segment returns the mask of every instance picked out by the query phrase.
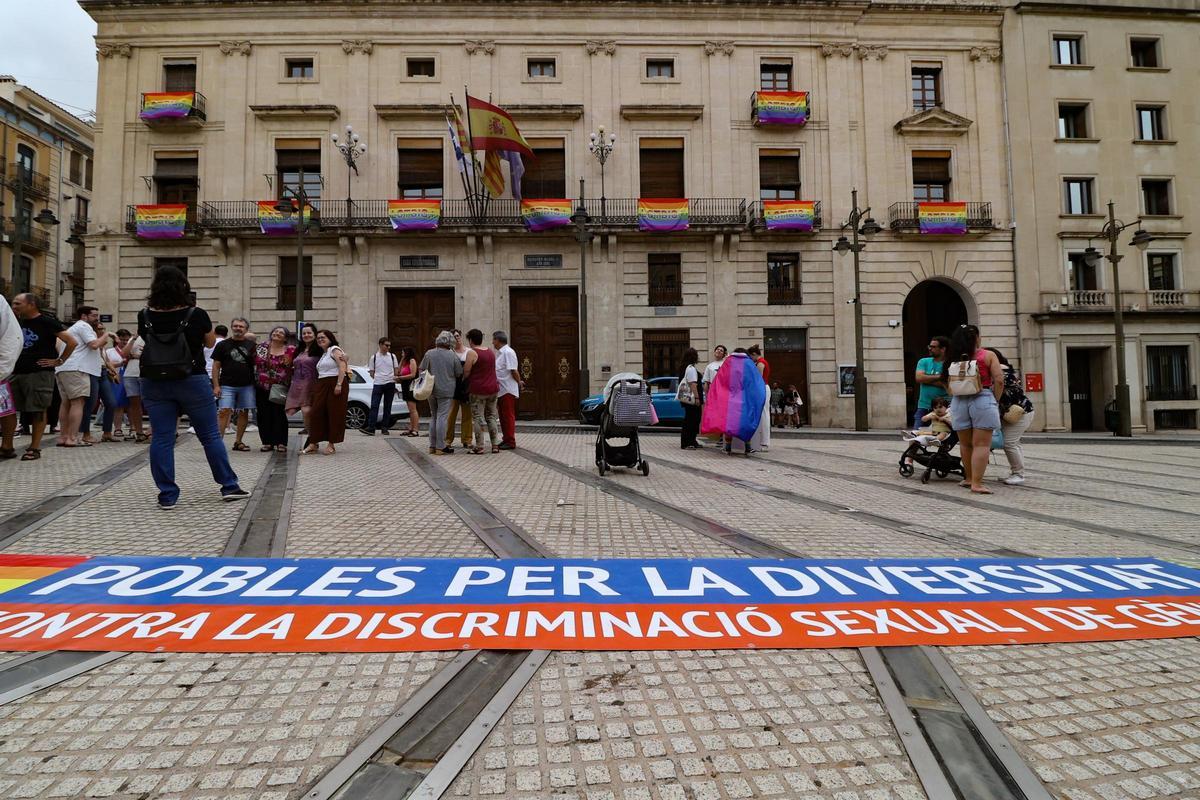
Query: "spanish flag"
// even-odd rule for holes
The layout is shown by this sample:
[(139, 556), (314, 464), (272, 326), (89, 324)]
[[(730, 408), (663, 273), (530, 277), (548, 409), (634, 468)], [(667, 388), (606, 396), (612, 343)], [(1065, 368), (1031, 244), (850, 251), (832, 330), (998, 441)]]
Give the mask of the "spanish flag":
[(511, 116), (501, 108), (468, 95), (467, 101), (469, 121), (472, 137), (471, 145), (474, 150), (503, 151), (515, 151), (531, 158), (535, 157), (533, 151), (518, 129)]

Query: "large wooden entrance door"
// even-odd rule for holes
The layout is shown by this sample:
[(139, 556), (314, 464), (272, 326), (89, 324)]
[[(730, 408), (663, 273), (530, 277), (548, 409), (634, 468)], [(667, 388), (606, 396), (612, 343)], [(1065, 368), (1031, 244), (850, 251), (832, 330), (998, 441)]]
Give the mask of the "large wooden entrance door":
[(808, 372), (807, 357), (807, 330), (802, 328), (796, 329), (764, 329), (764, 356), (770, 365), (771, 371), (771, 384), (778, 382), (785, 391), (793, 384), (796, 388), (804, 404), (800, 410), (800, 417), (803, 424), (810, 420), (809, 411)]
[(517, 353), (520, 372), (526, 384), (518, 403), (518, 415), (522, 418), (573, 418), (578, 415), (579, 350), (578, 291), (573, 287), (561, 288), (511, 288), (510, 293), (510, 343)]
[(392, 350), (398, 357), (404, 347), (412, 347), (416, 352), (416, 357), (419, 362), (425, 351), (432, 347), (437, 334), (444, 330), (452, 330), (455, 325), (455, 301), (453, 288), (437, 289), (404, 288), (387, 290), (388, 335), (392, 343)]

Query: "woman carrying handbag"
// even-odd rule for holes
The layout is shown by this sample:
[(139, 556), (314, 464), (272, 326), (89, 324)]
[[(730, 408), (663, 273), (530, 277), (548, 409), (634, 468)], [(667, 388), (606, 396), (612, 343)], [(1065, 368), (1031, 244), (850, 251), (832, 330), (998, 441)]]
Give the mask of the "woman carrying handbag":
[(271, 331), (266, 341), (258, 344), (255, 351), (255, 387), (258, 425), (262, 452), (268, 452), (273, 449), (281, 453), (287, 451), (288, 423), (286, 409), (296, 348), (287, 344), (291, 333), (283, 326), (276, 326)]
[(684, 355), (677, 393), (677, 398), (683, 407), (684, 419), (681, 431), (681, 449), (700, 449), (701, 447), (697, 439), (700, 429), (702, 399), (700, 393), (700, 375), (696, 367), (699, 353), (693, 348), (689, 348)]

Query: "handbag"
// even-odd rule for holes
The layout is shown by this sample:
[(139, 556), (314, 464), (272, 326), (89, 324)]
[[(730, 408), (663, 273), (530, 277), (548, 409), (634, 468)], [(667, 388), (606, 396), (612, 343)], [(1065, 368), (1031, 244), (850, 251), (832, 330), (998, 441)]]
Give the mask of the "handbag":
[(9, 381), (0, 381), (0, 418), (6, 417), (16, 413), (15, 401)]
[(699, 404), (692, 387), (692, 383), (685, 380), (681, 380), (678, 386), (676, 396), (676, 400), (682, 404), (692, 406)]
[(978, 394), (982, 391), (982, 382), (979, 370), (979, 363), (975, 360), (951, 362), (947, 375), (947, 385), (949, 393), (953, 396), (970, 396)]
[(413, 396), (416, 401), (424, 401), (429, 399), (433, 392), (435, 381), (435, 376), (428, 370), (424, 370), (416, 380), (413, 390)]
[(290, 387), (289, 385), (277, 383), (270, 386), (269, 393), (269, 402), (285, 406)]
[(1019, 423), (1024, 417), (1027, 412), (1020, 404), (1013, 404), (1008, 406), (1002, 416), (1003, 423), (1014, 424)]

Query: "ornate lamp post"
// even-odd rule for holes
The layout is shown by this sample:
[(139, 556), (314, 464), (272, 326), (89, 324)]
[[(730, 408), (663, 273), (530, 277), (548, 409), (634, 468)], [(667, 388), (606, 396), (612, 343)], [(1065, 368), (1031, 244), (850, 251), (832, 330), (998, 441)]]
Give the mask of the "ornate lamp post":
[(1116, 218), (1114, 202), (1108, 201), (1108, 219), (1099, 235), (1109, 241), (1109, 253), (1103, 256), (1096, 248), (1089, 246), (1084, 253), (1085, 262), (1094, 269), (1104, 257), (1112, 264), (1112, 276), (1114, 316), (1114, 327), (1117, 367), (1117, 380), (1115, 391), (1118, 419), (1114, 435), (1121, 437), (1132, 437), (1130, 389), (1127, 380), (1123, 318), (1119, 270), (1119, 263), (1125, 257), (1117, 253), (1117, 246), (1120, 234), (1128, 228), (1139, 225), (1130, 242), (1140, 250), (1144, 250), (1154, 238), (1140, 227), (1140, 222), (1124, 223)]
[[(310, 228), (315, 232), (319, 227), (318, 220), (311, 218), (305, 220), (305, 210), (309, 204), (309, 198), (305, 189), (305, 180), (304, 171), (301, 166), (298, 174), (297, 187), (294, 191), (285, 185), (281, 187), (280, 197), (275, 206), (275, 210), (286, 217), (290, 216), (294, 211), (300, 215), (296, 222), (297, 242), (296, 287), (295, 313), (297, 342), (300, 342), (300, 328), (302, 324), (305, 305), (303, 281), (304, 263), (304, 239)], [(298, 209), (294, 207), (298, 202)]]
[(606, 220), (605, 173), (605, 164), (615, 148), (616, 136), (610, 133), (606, 134), (605, 129), (602, 124), (597, 131), (589, 134), (589, 151), (598, 161), (600, 165), (601, 183), (601, 221)]
[(343, 157), (348, 167), (347, 180), (347, 213), (350, 214), (351, 202), (351, 180), (350, 171), (357, 177), (358, 173), (357, 160), (366, 154), (366, 143), (360, 140), (359, 134), (355, 133), (351, 125), (347, 125), (345, 139), (339, 141), (339, 136), (336, 132), (331, 134), (331, 140)]
[(576, 239), (579, 244), (580, 254), (580, 365), (579, 373), (580, 400), (588, 396), (590, 391), (590, 375), (588, 351), (588, 315), (586, 271), (587, 247), (593, 235), (588, 227), (592, 220), (585, 207), (584, 197), (585, 191), (585, 182), (581, 177), (579, 203), (570, 219), (575, 226)]
[[(867, 431), (869, 424), (868, 386), (864, 366), (864, 340), (860, 277), (860, 254), (866, 245), (860, 241), (860, 235), (868, 239), (883, 230), (870, 215), (870, 207), (859, 209), (857, 201), (857, 189), (852, 191), (852, 208), (846, 222), (841, 225), (842, 234), (833, 249), (840, 254), (853, 253), (854, 287), (854, 298), (849, 301), (855, 305), (856, 367), (854, 384), (855, 394), (855, 431)], [(848, 240), (844, 233), (847, 228), (851, 229), (852, 239)]]

